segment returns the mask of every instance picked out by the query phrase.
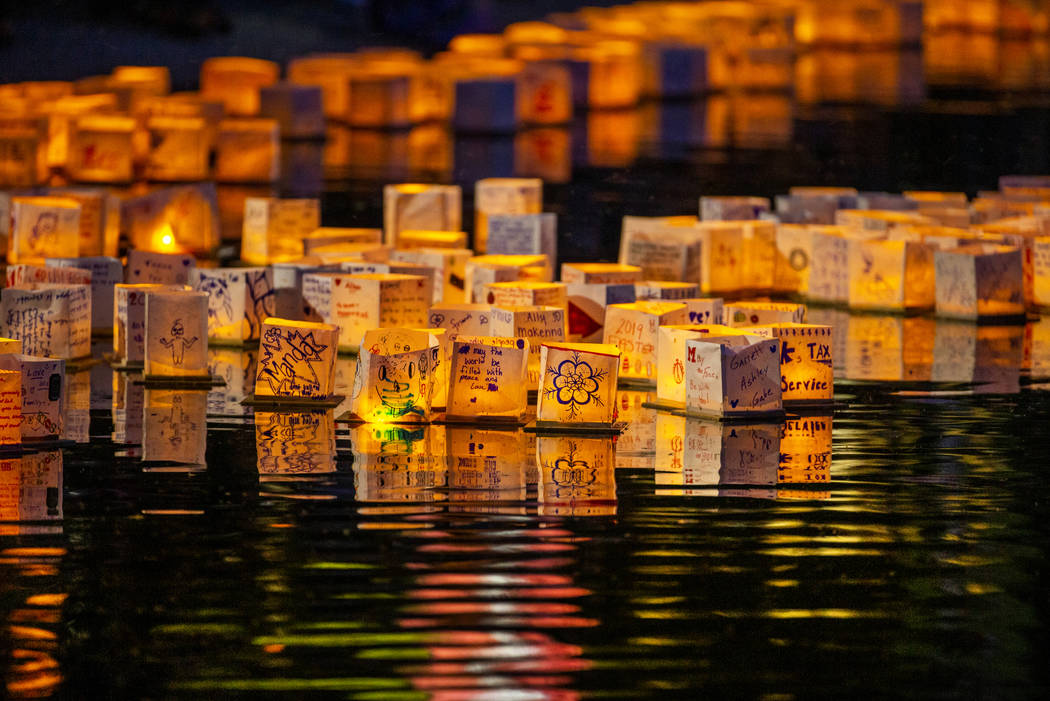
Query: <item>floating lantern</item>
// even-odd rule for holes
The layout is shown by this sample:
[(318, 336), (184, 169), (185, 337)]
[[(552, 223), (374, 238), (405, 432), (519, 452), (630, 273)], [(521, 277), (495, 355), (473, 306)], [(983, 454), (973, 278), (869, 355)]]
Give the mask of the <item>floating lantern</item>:
[(699, 297), (699, 285), (695, 283), (653, 280), (655, 281), (635, 282), (635, 294), (636, 300), (683, 301)]
[(281, 149), (279, 125), (276, 121), (267, 119), (223, 119), (218, 125), (216, 133), (214, 177), (217, 181), (227, 183), (271, 183), (280, 178)]
[(440, 349), (435, 340), (428, 332), (400, 328), (396, 329), (371, 329), (365, 332), (360, 341), (361, 345), (351, 397), (351, 413), (357, 419), (370, 423), (428, 423), (432, 417), (431, 399), (434, 382), (434, 371), (440, 361)]
[(156, 284), (119, 284), (114, 285), (114, 304), (111, 308), (113, 336), (113, 363), (122, 366), (141, 366), (144, 360), (145, 336), (145, 299), (147, 292), (155, 290), (180, 290), (185, 288), (181, 286), (168, 286)]
[[(407, 263), (426, 266), (434, 271), (434, 302), (460, 303), (466, 301), (464, 288), (466, 263), (474, 254), (468, 249), (438, 248), (418, 248), (410, 250), (396, 250), (391, 253), (391, 262)], [(407, 273), (409, 271), (400, 269), (395, 272)]]
[(696, 221), (695, 217), (648, 217), (624, 216), (622, 226), (619, 263), (640, 266), (642, 279), (649, 280), (684, 281), (699, 280), (700, 243), (692, 228)]
[(635, 286), (631, 284), (602, 284), (572, 283), (567, 286), (568, 333), (576, 340), (589, 343), (601, 341), (605, 326), (606, 312), (609, 305), (632, 303), (636, 301)]
[(700, 280), (702, 290), (705, 294), (750, 291), (759, 292), (772, 290), (774, 280), (776, 255), (776, 226), (772, 222), (754, 220), (729, 222), (699, 222), (696, 226), (701, 243)]
[(192, 469), (206, 467), (206, 440), (207, 436), (206, 405), (207, 392), (203, 390), (169, 389), (154, 389), (146, 388), (144, 394), (142, 433), (142, 462), (168, 462), (188, 466)]
[(487, 299), (486, 286), (491, 283), (500, 282), (529, 281), (549, 281), (551, 277), (548, 255), (492, 255), (478, 256), (467, 261), (465, 273), (465, 289), (468, 303), (485, 303)]
[(426, 326), (428, 309), (432, 302), (432, 278), (414, 275), (392, 274), (361, 274), (309, 273), (303, 276), (302, 297), (325, 323), (335, 324), (340, 327), (339, 349), (356, 353), (363, 333), (378, 328), (417, 328)]
[(530, 387), (534, 386), (539, 382), (541, 370), (540, 345), (546, 342), (565, 341), (567, 331), (565, 308), (545, 306), (523, 307), (505, 307), (493, 306), (490, 313), (490, 335), (509, 338), (519, 337), (527, 339), (529, 343), (527, 382)]
[(988, 244), (972, 244), (956, 248), (936, 251), (934, 255), (936, 312), (938, 316), (972, 319), (995, 317), (1022, 316), (1025, 312), (1022, 249)]
[(321, 91), (323, 113), (327, 118), (345, 120), (349, 117), (350, 105), (350, 81), (355, 65), (355, 59), (346, 55), (318, 55), (293, 58), (287, 66), (287, 78), (289, 82), (301, 85), (312, 85), (320, 87)]
[(427, 326), (447, 329), (451, 335), (489, 336), (501, 334), (491, 333), (492, 305), (482, 304), (451, 304), (441, 303), (430, 307)]
[(461, 190), (459, 186), (451, 185), (400, 184), (384, 186), (384, 234), (386, 243), (396, 247), (400, 232), (404, 230), (461, 231)]
[(567, 284), (577, 283), (590, 284), (634, 284), (641, 280), (641, 268), (637, 266), (611, 263), (563, 263), (561, 269), (561, 281)]
[(259, 93), (259, 116), (277, 121), (283, 139), (324, 138), (325, 122), (322, 101), (322, 90), (316, 86), (291, 83), (277, 83), (260, 88)]
[(552, 260), (557, 258), (557, 219), (555, 214), (549, 213), (539, 214), (496, 214), (486, 215), (488, 236), (486, 243), (486, 249), (489, 254), (525, 255), (548, 254)]
[(452, 342), (446, 417), (447, 421), (475, 422), (520, 423), (524, 418), (527, 406), (527, 375), (529, 342), (522, 338), (510, 338), (457, 336)]
[[(488, 252), (489, 225), (487, 220), (494, 215), (534, 215), (542, 212), (542, 180), (535, 178), (488, 178), (477, 181), (475, 188), (475, 250), (482, 253)], [(552, 253), (547, 250), (522, 251), (522, 253)], [(500, 251), (490, 251), (495, 254)]]
[(771, 207), (769, 198), (736, 196), (705, 196), (700, 198), (700, 220), (705, 221), (715, 221), (754, 220), (759, 219), (760, 215), (771, 212)]
[(537, 427), (611, 426), (617, 417), (616, 389), (621, 351), (615, 346), (603, 344), (552, 344), (544, 342), (541, 346), (539, 362), (540, 376), (537, 397)]
[(124, 271), (122, 263), (116, 258), (100, 256), (68, 258), (49, 258), (45, 261), (47, 266), (57, 269), (82, 270), (90, 273), (92, 320), (92, 333), (96, 335), (107, 335), (112, 333), (113, 327), (114, 291), (115, 285), (124, 282)]
[(725, 417), (781, 413), (783, 409), (780, 375), (780, 341), (776, 339), (761, 339), (756, 336), (730, 336), (712, 340), (690, 339), (686, 341), (686, 410), (689, 414), (723, 416)]
[(935, 305), (935, 281), (932, 249), (924, 243), (880, 240), (849, 240), (849, 304), (851, 308), (901, 311), (929, 309)]
[(200, 92), (203, 97), (222, 101), (228, 114), (242, 116), (253, 116), (259, 114), (260, 102), (259, 92), (262, 87), (276, 83), (280, 74), (280, 68), (276, 63), (254, 58), (229, 56), (209, 58), (202, 63), (200, 74)]
[(336, 437), (332, 410), (316, 411), (256, 411), (254, 417), (257, 454), (257, 467), (261, 480), (266, 481), (276, 478), (293, 478), (305, 476), (335, 473)]
[(124, 199), (120, 206), (120, 228), (135, 249), (164, 254), (187, 253), (211, 254), (218, 245), (220, 237), (220, 222), (216, 187), (212, 182), (158, 188), (144, 195)]
[(718, 324), (669, 324), (659, 326), (657, 330), (656, 355), (657, 374), (656, 379), (656, 397), (659, 405), (682, 410), (686, 404), (685, 364), (686, 352), (686, 340), (691, 339), (716, 339), (730, 335), (743, 335), (745, 331)]
[(806, 319), (806, 308), (805, 304), (750, 301), (725, 303), (723, 307), (723, 324), (735, 327), (787, 323), (804, 323)]
[(339, 329), (334, 325), (289, 320), (270, 317), (264, 320), (260, 340), (260, 353), (255, 380), (255, 399), (271, 398), (278, 400), (301, 401), (328, 400), (335, 394), (335, 371)]
[(540, 513), (544, 515), (607, 516), (616, 513), (615, 444), (607, 438), (593, 438), (574, 436), (537, 436), (536, 458), (539, 468), (538, 496)]
[(211, 380), (207, 362), (208, 336), (208, 296), (203, 292), (164, 290), (150, 290), (145, 299), (145, 327), (144, 374), (147, 380), (152, 378), (163, 379)]
[(565, 308), (567, 304), (567, 286), (563, 283), (523, 281), (490, 283), (484, 286), (484, 300), (494, 306), (510, 307), (521, 306), (553, 306)]
[(47, 143), (46, 137), (40, 128), (2, 128), (0, 132), (0, 187), (29, 187), (42, 184), (48, 176)]
[(73, 200), (80, 204), (80, 234), (78, 255), (82, 257), (115, 256), (119, 234), (120, 203), (118, 198), (110, 196), (104, 189), (75, 188), (51, 188), (48, 194)]
[(802, 402), (828, 404), (832, 402), (834, 391), (832, 349), (832, 327), (812, 324), (794, 323), (771, 323), (749, 327), (748, 332), (762, 337), (779, 338), (781, 342), (780, 370), (782, 399), (785, 404)]
[(887, 210), (872, 210), (840, 209), (835, 212), (835, 224), (849, 229), (867, 232), (886, 232), (892, 229), (907, 226), (926, 226), (936, 224), (933, 220), (915, 212)]
[(146, 177), (151, 180), (168, 181), (195, 181), (207, 179), (209, 171), (209, 154), (214, 134), (209, 134), (206, 120), (196, 117), (170, 117), (154, 116), (147, 119), (146, 126), (150, 141), (145, 170)]
[(65, 397), (66, 385), (65, 361), (61, 359), (46, 358), (20, 354), (0, 355), (0, 369), (18, 373), (21, 377), (21, 440), (56, 440), (63, 434), (64, 416), (67, 402)]
[(91, 356), (91, 294), (87, 285), (40, 284), (31, 289), (9, 288), (4, 289), (0, 298), (0, 315), (3, 321), (5, 336), (22, 340), (24, 352), (29, 355), (68, 359), (75, 359)]
[(685, 304), (687, 309), (687, 324), (716, 324), (721, 322), (724, 314), (723, 310), (724, 302), (722, 298), (706, 298), (679, 299), (674, 301)]
[(287, 319), (299, 319), (309, 321), (321, 321), (320, 315), (302, 298), (302, 282), (305, 274), (319, 272), (338, 272), (338, 265), (323, 265), (320, 258), (309, 257), (300, 260), (273, 264), (275, 307), (274, 316)]
[(284, 262), (300, 258), (303, 254), (303, 238), (318, 228), (320, 221), (320, 201), (312, 198), (292, 199), (264, 198), (249, 197), (245, 201), (241, 253), (241, 258), (246, 262), (258, 265), (265, 265), (276, 262)]
[(523, 68), (518, 80), (518, 92), (517, 97), (519, 117), (525, 125), (549, 125), (564, 124), (572, 121), (573, 111), (572, 78), (569, 69), (555, 61), (546, 60), (544, 54), (536, 55), (522, 47), (514, 57), (524, 62)]
[(621, 379), (638, 381), (655, 385), (657, 375), (656, 354), (657, 330), (659, 326), (685, 323), (687, 316), (685, 305), (677, 302), (664, 302), (644, 301), (635, 303), (610, 305), (606, 311), (603, 343), (615, 345), (621, 350), (621, 365), (619, 375)]
[(185, 285), (189, 283), (190, 272), (196, 265), (195, 259), (191, 255), (161, 253), (132, 249), (128, 251), (125, 269), (126, 283), (133, 284)]
[(208, 300), (208, 339), (213, 343), (238, 345), (259, 340), (263, 320), (275, 313), (273, 271), (266, 268), (194, 268), (191, 272), (189, 284), (197, 291), (206, 293)]
[(134, 118), (112, 115), (93, 114), (78, 116), (72, 120), (69, 140), (68, 167), (72, 179), (83, 182), (121, 183), (132, 181), (134, 176), (133, 161), (133, 140), (136, 124)]
[(466, 232), (435, 231), (401, 230), (398, 239), (398, 250), (426, 248), (439, 249), (467, 249), (468, 239)]
[(31, 263), (42, 265), (47, 256), (76, 254), (79, 250), (81, 205), (73, 199), (58, 197), (27, 197), (17, 196), (11, 198), (7, 254), (8, 263)]
[(832, 457), (832, 415), (815, 415), (786, 419), (781, 427), (779, 446), (779, 465), (777, 471), (777, 484), (827, 484), (830, 480)]
[(39, 283), (46, 283), (90, 285), (92, 277), (90, 270), (75, 268), (62, 268), (24, 264), (8, 265), (5, 272), (6, 286), (10, 287), (29, 286)]
[(21, 421), (22, 395), (22, 380), (20, 371), (0, 370), (0, 446), (16, 446), (22, 442)]

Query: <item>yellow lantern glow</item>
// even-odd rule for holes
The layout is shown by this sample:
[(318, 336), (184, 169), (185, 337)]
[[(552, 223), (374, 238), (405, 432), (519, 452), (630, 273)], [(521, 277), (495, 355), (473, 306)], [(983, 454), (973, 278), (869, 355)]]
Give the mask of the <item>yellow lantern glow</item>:
[(220, 237), (220, 221), (216, 186), (212, 183), (198, 183), (157, 188), (144, 194), (123, 199), (120, 204), (120, 229), (138, 252), (174, 253), (194, 253), (211, 254), (218, 245)]
[(207, 312), (208, 296), (202, 292), (184, 291), (150, 290), (146, 296), (145, 305), (145, 330), (144, 373), (145, 377), (211, 379), (207, 361), (208, 338), (207, 331)]
[(561, 281), (567, 284), (577, 283), (592, 284), (632, 284), (641, 281), (642, 269), (637, 266), (614, 263), (563, 263), (561, 269)]
[(27, 197), (17, 196), (11, 198), (10, 211), (10, 228), (8, 234), (7, 259), (9, 263), (34, 263), (42, 266), (46, 257), (78, 255), (81, 206), (75, 199), (60, 197)]
[(484, 301), (495, 306), (509, 307), (520, 306), (552, 306), (564, 308), (567, 306), (567, 289), (565, 283), (525, 281), (489, 283), (484, 286), (485, 293)]
[(13, 354), (0, 356), (0, 369), (18, 373), (21, 378), (21, 435), (23, 440), (59, 439), (63, 434), (68, 401), (65, 395), (67, 390), (65, 366), (65, 360)]
[(686, 305), (675, 302), (642, 301), (633, 303), (609, 305), (606, 311), (603, 342), (617, 346), (622, 352), (619, 378), (654, 384), (657, 378), (657, 366), (656, 347), (658, 326), (685, 323), (687, 318)]
[(776, 254), (776, 227), (772, 222), (754, 220), (727, 222), (699, 222), (696, 227), (701, 246), (700, 279), (702, 291), (706, 294), (749, 291), (756, 292), (768, 292), (773, 288)]
[(539, 361), (541, 372), (537, 397), (537, 425), (563, 426), (568, 425), (584, 426), (597, 424), (609, 426), (617, 419), (616, 388), (621, 351), (615, 346), (603, 344), (556, 344), (542, 343)]
[(232, 57), (213, 57), (205, 60), (201, 66), (200, 79), (201, 93), (205, 98), (222, 100), (228, 114), (242, 116), (253, 116), (259, 113), (259, 88), (276, 83), (280, 74), (279, 64), (255, 58)]
[(150, 143), (145, 172), (148, 179), (166, 181), (194, 181), (207, 179), (209, 171), (209, 153), (211, 141), (206, 122), (202, 117), (168, 117), (156, 116), (148, 118), (146, 125), (150, 138)]
[(222, 183), (272, 183), (280, 178), (281, 147), (279, 125), (274, 119), (225, 119), (219, 122), (216, 133), (214, 178)]
[(496, 214), (487, 216), (488, 238), (486, 242), (487, 249), (491, 254), (518, 255), (533, 255), (545, 253), (552, 259), (557, 257), (557, 224), (556, 215), (549, 213), (539, 214)]
[(468, 303), (487, 303), (486, 286), (491, 283), (520, 281), (551, 281), (551, 273), (548, 255), (543, 254), (531, 255), (490, 255), (472, 257), (466, 264), (465, 290)]
[(567, 333), (566, 314), (563, 308), (547, 306), (492, 307), (490, 314), (489, 335), (507, 338), (526, 338), (529, 342), (527, 381), (529, 387), (535, 386), (539, 383), (541, 371), (541, 343), (564, 341)]
[(779, 464), (777, 479), (778, 484), (824, 484), (830, 481), (832, 458), (832, 415), (817, 415), (786, 419), (782, 425), (780, 435)]
[(294, 321), (270, 317), (265, 319), (262, 325), (259, 360), (255, 380), (255, 398), (271, 397), (288, 400), (321, 400), (330, 398), (335, 392), (335, 371), (338, 337), (338, 328), (328, 324)]
[(208, 294), (208, 334), (211, 342), (240, 345), (248, 341), (259, 341), (263, 320), (274, 314), (274, 286), (272, 270), (265, 268), (194, 268), (190, 275), (190, 285), (196, 290)]
[(320, 222), (320, 209), (319, 200), (311, 198), (291, 199), (263, 198), (250, 197), (245, 200), (243, 228), (241, 247), (241, 258), (248, 263), (259, 265), (293, 260), (303, 255), (303, 238), (317, 229)]
[(435, 338), (426, 332), (401, 328), (368, 330), (363, 336), (351, 396), (351, 412), (357, 419), (370, 423), (428, 423), (432, 416), (432, 394), (434, 383), (434, 372), (440, 362), (440, 349)]
[(467, 249), (468, 240), (466, 232), (407, 230), (402, 230), (398, 238), (398, 246), (400, 250), (425, 248), (438, 249)]
[(1019, 248), (986, 244), (972, 244), (946, 250), (939, 250), (934, 253), (936, 312), (938, 316), (972, 319), (1023, 315), (1025, 311), (1023, 289), (1024, 285), (1023, 252)]
[(91, 293), (88, 285), (48, 284), (38, 284), (28, 288), (5, 288), (0, 297), (0, 313), (3, 323), (3, 333), (8, 337), (21, 339), (25, 353), (30, 355), (69, 359), (89, 357), (91, 353)]
[(697, 415), (731, 416), (780, 413), (783, 409), (780, 376), (780, 341), (745, 335), (729, 335), (714, 339), (686, 339), (686, 412)]
[(748, 332), (760, 336), (781, 339), (780, 373), (782, 398), (784, 403), (815, 403), (826, 404), (832, 402), (834, 390), (832, 350), (832, 327), (813, 324), (777, 323), (748, 327)]
[(565, 437), (561, 436), (538, 436), (536, 450), (540, 479), (538, 490), (541, 515), (606, 516), (616, 513), (616, 495), (614, 443), (606, 438)]
[(792, 323), (804, 323), (806, 319), (806, 305), (796, 303), (784, 303), (753, 301), (742, 301), (738, 302), (725, 303), (723, 307), (723, 323), (734, 327)]
[(68, 168), (73, 179), (85, 182), (122, 183), (131, 181), (134, 177), (133, 160), (133, 136), (136, 128), (135, 119), (112, 115), (90, 114), (73, 118), (69, 141)]
[(730, 335), (744, 335), (745, 331), (718, 324), (707, 324), (685, 325), (666, 324), (659, 326), (657, 332), (656, 355), (657, 367), (656, 390), (657, 403), (668, 407), (682, 409), (686, 404), (685, 362), (686, 356), (686, 339), (718, 338)]
[(510, 338), (458, 336), (452, 342), (446, 417), (448, 421), (520, 423), (526, 415), (528, 389), (527, 376), (529, 342), (522, 338)]
[(397, 247), (400, 233), (404, 230), (447, 231), (461, 231), (461, 188), (452, 185), (409, 184), (386, 185), (384, 189), (384, 234), (386, 243)]
[(355, 59), (349, 56), (331, 55), (312, 55), (292, 59), (287, 66), (287, 77), (290, 82), (301, 85), (314, 85), (321, 88), (323, 112), (326, 117), (345, 120), (349, 117), (350, 103), (350, 78), (355, 66)]
[(935, 280), (932, 248), (923, 243), (898, 241), (864, 240), (849, 240), (849, 304), (850, 308), (900, 311), (929, 309), (935, 305)]
[(0, 370), (0, 445), (6, 446), (19, 445), (22, 440), (22, 434), (20, 426), (22, 417), (22, 380), (20, 371)]
[[(391, 252), (391, 265), (405, 263), (425, 266), (433, 270), (434, 280), (434, 302), (462, 303), (465, 298), (465, 270), (466, 264), (473, 254), (468, 248), (436, 248), (422, 247), (409, 250), (396, 250)], [(400, 269), (396, 272), (410, 272)]]
[(515, 215), (538, 214), (542, 211), (542, 180), (535, 178), (488, 178), (477, 181), (475, 185), (475, 250), (482, 253), (487, 252), (488, 232), (488, 218), (493, 215)]

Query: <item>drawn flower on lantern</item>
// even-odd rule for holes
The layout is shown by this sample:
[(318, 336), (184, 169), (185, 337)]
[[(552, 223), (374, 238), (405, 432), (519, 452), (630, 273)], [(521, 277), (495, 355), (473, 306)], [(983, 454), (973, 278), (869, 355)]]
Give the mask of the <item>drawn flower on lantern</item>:
[(578, 352), (574, 352), (571, 358), (562, 361), (556, 367), (548, 367), (547, 371), (551, 378), (551, 385), (544, 389), (544, 397), (552, 398), (560, 404), (568, 407), (568, 418), (572, 419), (578, 416), (582, 407), (592, 402), (597, 406), (604, 406), (598, 392), (599, 388), (607, 376), (607, 371), (603, 369), (596, 370), (587, 362), (581, 359)]

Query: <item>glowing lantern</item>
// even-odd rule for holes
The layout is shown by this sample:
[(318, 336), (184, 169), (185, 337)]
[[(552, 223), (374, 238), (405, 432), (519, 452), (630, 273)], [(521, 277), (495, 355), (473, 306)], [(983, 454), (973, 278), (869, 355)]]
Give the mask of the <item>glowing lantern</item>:
[(700, 282), (704, 294), (749, 291), (759, 292), (771, 290), (774, 282), (776, 251), (776, 225), (771, 222), (754, 220), (727, 222), (700, 222), (695, 226), (701, 243)]
[(336, 443), (333, 410), (316, 411), (256, 411), (254, 417), (257, 454), (257, 468), (262, 481), (278, 478), (288, 478), (333, 473), (336, 469), (335, 461)]
[(203, 468), (206, 462), (206, 440), (207, 436), (206, 407), (207, 392), (203, 390), (194, 391), (183, 389), (147, 389), (144, 394), (142, 433), (142, 462), (172, 463)]
[(537, 436), (536, 459), (539, 466), (539, 482), (538, 486), (539, 510), (542, 515), (605, 516), (616, 513), (615, 444), (607, 438), (590, 438), (574, 436)]
[(20, 444), (22, 440), (21, 424), (22, 392), (22, 379), (20, 371), (0, 370), (0, 446), (12, 446)]
[(687, 316), (685, 304), (673, 302), (644, 301), (632, 303), (611, 305), (607, 308), (602, 342), (617, 346), (622, 352), (619, 378), (655, 384), (657, 375), (656, 354), (657, 332), (659, 326), (685, 323)]
[(480, 501), (523, 501), (526, 496), (526, 481), (525, 468), (531, 457), (527, 454), (528, 440), (523, 431), (491, 430), (462, 426), (448, 426), (448, 483), (451, 500), (475, 502)]
[(606, 312), (609, 305), (632, 303), (636, 300), (635, 288), (633, 284), (604, 284), (570, 283), (567, 287), (568, 332), (573, 339), (585, 342), (600, 342), (604, 331)]
[[(435, 248), (418, 248), (410, 250), (396, 250), (391, 252), (391, 262), (410, 263), (426, 266), (434, 270), (434, 302), (463, 303), (465, 296), (464, 288), (466, 263), (473, 255), (469, 249)], [(400, 270), (396, 272), (408, 272)]]
[(90, 290), (87, 285), (39, 284), (30, 289), (8, 288), (3, 290), (0, 304), (5, 336), (22, 340), (24, 352), (29, 355), (69, 359), (86, 357), (91, 355), (91, 299)]
[(519, 281), (515, 282), (507, 282), (489, 283), (484, 286), (484, 301), (495, 306), (511, 307), (518, 306), (554, 306), (563, 308), (567, 307), (567, 288), (564, 283), (544, 282)]
[(657, 218), (625, 216), (622, 223), (619, 263), (640, 266), (642, 279), (649, 280), (684, 281), (699, 280), (700, 244), (692, 228), (696, 217), (661, 217)]
[(145, 171), (146, 177), (151, 180), (168, 181), (194, 181), (207, 179), (209, 170), (210, 136), (204, 119), (196, 117), (163, 117), (157, 116), (148, 118), (146, 125), (150, 137), (149, 148)]
[(350, 78), (355, 66), (355, 59), (348, 56), (332, 55), (317, 55), (293, 58), (287, 66), (287, 79), (292, 83), (302, 85), (314, 85), (321, 88), (323, 113), (327, 117), (334, 119), (348, 119), (350, 104)]
[(699, 297), (690, 299), (679, 299), (675, 301), (685, 304), (687, 309), (687, 324), (715, 324), (720, 323), (724, 315), (723, 309), (724, 303), (722, 298)]
[(467, 249), (468, 238), (466, 232), (436, 231), (401, 230), (398, 239), (398, 250), (423, 248), (440, 249)]
[(723, 416), (732, 416), (781, 413), (783, 409), (780, 375), (780, 340), (744, 335), (738, 336), (730, 335), (710, 341), (690, 338), (686, 342), (686, 410), (689, 414)]
[(483, 304), (449, 304), (444, 303), (431, 306), (429, 311), (428, 326), (446, 329), (453, 335), (464, 335), (479, 336), (500, 335), (491, 332), (491, 305)]
[(663, 406), (679, 409), (684, 408), (686, 402), (685, 365), (686, 351), (685, 344), (688, 339), (713, 339), (731, 335), (743, 335), (744, 331), (717, 324), (669, 324), (659, 326), (657, 330), (656, 355), (657, 374), (656, 381), (656, 391), (657, 403)]
[(798, 323), (773, 323), (755, 326), (748, 329), (750, 333), (764, 337), (779, 338), (781, 342), (780, 372), (781, 376), (781, 391), (783, 402), (830, 403), (833, 397), (832, 327)]
[(851, 380), (910, 381), (929, 381), (931, 376), (936, 323), (931, 319), (875, 315), (855, 315), (849, 315), (846, 354), (845, 376)]
[(195, 259), (189, 255), (161, 253), (132, 249), (128, 251), (125, 269), (126, 283), (143, 284), (184, 285), (188, 284), (190, 272), (196, 265)]
[(247, 341), (259, 341), (262, 321), (274, 313), (274, 295), (273, 272), (266, 268), (193, 268), (190, 277), (190, 285), (197, 291), (206, 293), (208, 300), (208, 336), (210, 342), (240, 345)]
[(335, 366), (339, 329), (333, 325), (288, 320), (269, 317), (263, 321), (254, 393), (256, 398), (273, 398), (277, 400), (326, 400), (333, 396), (335, 389)]
[(279, 126), (276, 121), (267, 119), (225, 119), (219, 122), (216, 133), (214, 178), (219, 182), (232, 183), (268, 183), (276, 181), (280, 177), (281, 149)]
[(723, 324), (734, 327), (786, 323), (804, 323), (806, 319), (806, 308), (805, 304), (751, 301), (725, 303), (723, 307)]
[(64, 417), (66, 406), (66, 377), (64, 360), (12, 354), (0, 356), (0, 369), (18, 373), (21, 377), (21, 436), (23, 440), (58, 439), (63, 433)]
[(112, 115), (93, 114), (78, 116), (73, 120), (69, 143), (68, 168), (73, 179), (84, 182), (124, 183), (133, 180), (133, 137), (136, 126), (134, 118)]
[(558, 307), (496, 307), (491, 308), (490, 317), (491, 321), (489, 335), (508, 338), (520, 337), (529, 340), (529, 348), (527, 382), (530, 387), (538, 384), (541, 372), (540, 345), (546, 342), (565, 341), (567, 328), (565, 309)]
[(549, 258), (545, 255), (486, 255), (473, 258), (466, 263), (465, 290), (468, 303), (487, 303), (487, 285), (495, 282), (534, 281), (550, 281)]
[(548, 213), (538, 214), (496, 214), (486, 215), (488, 236), (486, 243), (486, 249), (489, 254), (523, 255), (548, 254), (552, 260), (557, 258), (557, 219), (555, 214)]
[(785, 419), (780, 432), (779, 463), (777, 474), (777, 483), (807, 484), (812, 483), (824, 484), (830, 481), (832, 457), (832, 415), (819, 415)]
[(185, 289), (181, 286), (167, 286), (156, 284), (119, 284), (114, 285), (114, 302), (111, 308), (113, 335), (113, 363), (120, 366), (141, 366), (144, 360), (145, 328), (145, 297), (148, 291), (165, 289), (176, 290)]
[(637, 266), (611, 263), (563, 263), (561, 269), (561, 281), (567, 284), (577, 283), (590, 284), (633, 284), (641, 280), (641, 268)]
[(295, 199), (259, 198), (249, 197), (245, 201), (241, 254), (241, 258), (248, 263), (262, 265), (293, 260), (303, 255), (303, 238), (317, 229), (320, 222), (320, 201), (311, 198)]
[(124, 199), (120, 206), (120, 229), (125, 233), (133, 248), (162, 254), (193, 253), (211, 254), (218, 245), (220, 237), (220, 222), (216, 186), (212, 183), (199, 183), (158, 188), (144, 195)]
[(1024, 275), (1021, 249), (987, 244), (973, 244), (948, 250), (938, 250), (934, 254), (936, 312), (938, 316), (972, 319), (991, 317), (1019, 316), (1024, 314), (1023, 281)]
[(177, 378), (211, 380), (207, 363), (208, 333), (207, 295), (201, 292), (164, 290), (150, 290), (145, 299), (145, 327), (144, 372), (145, 378)]
[(448, 421), (520, 423), (524, 418), (527, 406), (527, 374), (529, 342), (521, 338), (509, 338), (458, 336), (452, 342), (446, 417)]
[(635, 282), (635, 296), (637, 301), (648, 300), (677, 301), (683, 301), (699, 297), (699, 285), (695, 283), (652, 280), (654, 281)]
[(541, 373), (537, 398), (537, 426), (600, 425), (611, 426), (617, 417), (616, 389), (620, 356), (620, 351), (616, 346), (601, 344), (551, 344), (544, 342), (541, 346), (539, 362)]
[(404, 230), (461, 231), (461, 189), (457, 185), (397, 184), (384, 186), (384, 233), (386, 244), (397, 246), (400, 232)]
[(929, 309), (935, 305), (935, 279), (932, 249), (927, 244), (916, 242), (871, 240), (851, 240), (849, 244), (849, 307), (861, 309), (878, 309), (900, 311)]
[(324, 114), (322, 104), (322, 90), (315, 86), (290, 83), (276, 83), (259, 89), (259, 116), (277, 121), (279, 125), (282, 138), (287, 139), (317, 138), (324, 136), (325, 128)]
[(0, 132), (0, 187), (28, 187), (38, 185), (44, 182), (48, 176), (47, 145), (46, 136), (37, 128), (2, 128)]
[[(488, 217), (495, 215), (524, 215), (539, 214), (542, 210), (542, 180), (535, 178), (488, 178), (477, 181), (475, 188), (475, 232), (474, 236), (475, 250), (482, 253), (489, 251), (487, 245), (489, 234)], [(548, 250), (536, 251), (536, 253), (552, 253)]]
[(391, 274), (362, 274), (308, 273), (303, 278), (302, 294), (304, 299), (325, 323), (335, 324), (340, 328), (339, 349), (356, 352), (364, 332), (378, 328), (417, 328), (426, 326), (427, 312), (432, 301), (431, 278), (413, 275)]
[(276, 83), (280, 74), (280, 68), (276, 63), (254, 58), (228, 56), (230, 57), (213, 57), (202, 62), (200, 74), (200, 92), (204, 98), (222, 100), (229, 115), (252, 116), (258, 114), (260, 105), (259, 90), (263, 87)]
[(771, 208), (769, 199), (760, 197), (732, 196), (705, 196), (700, 198), (700, 220), (705, 221), (718, 221), (755, 220), (765, 213), (769, 213)]
[(7, 257), (8, 263), (29, 263), (42, 264), (47, 256), (75, 254), (79, 251), (79, 234), (81, 207), (75, 200), (58, 197), (25, 197), (17, 196), (10, 199), (10, 227), (8, 235)]
[(516, 58), (525, 62), (518, 81), (518, 112), (522, 122), (531, 125), (547, 125), (564, 124), (572, 120), (573, 112), (572, 78), (569, 69), (555, 61), (547, 60), (543, 54), (536, 55), (523, 48), (516, 52)]
[(399, 328), (395, 329), (372, 329), (363, 334), (351, 397), (351, 413), (356, 419), (370, 423), (428, 423), (432, 417), (431, 399), (434, 382), (433, 372), (440, 361), (440, 347), (428, 332)]
[(274, 316), (287, 319), (299, 319), (309, 321), (321, 321), (320, 315), (302, 298), (302, 288), (303, 278), (307, 273), (324, 272), (337, 272), (338, 266), (332, 265), (323, 265), (320, 258), (313, 257), (284, 263), (276, 263), (271, 266), (274, 273), (275, 303)]
[(92, 332), (96, 334), (112, 332), (112, 313), (114, 302), (114, 286), (123, 282), (124, 276), (123, 266), (117, 258), (98, 256), (94, 257), (66, 258), (46, 258), (46, 266), (63, 269), (81, 269), (89, 272), (92, 297)]

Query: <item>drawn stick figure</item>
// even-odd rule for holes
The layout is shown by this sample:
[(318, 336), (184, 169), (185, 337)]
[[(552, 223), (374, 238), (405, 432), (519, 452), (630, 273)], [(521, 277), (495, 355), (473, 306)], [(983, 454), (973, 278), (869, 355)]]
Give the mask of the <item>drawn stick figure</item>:
[(172, 337), (169, 339), (163, 337), (158, 340), (163, 346), (171, 350), (172, 354), (172, 364), (177, 367), (182, 367), (184, 360), (185, 351), (196, 343), (198, 337), (194, 336), (191, 340), (185, 337), (185, 331), (180, 318), (173, 321), (170, 331)]

